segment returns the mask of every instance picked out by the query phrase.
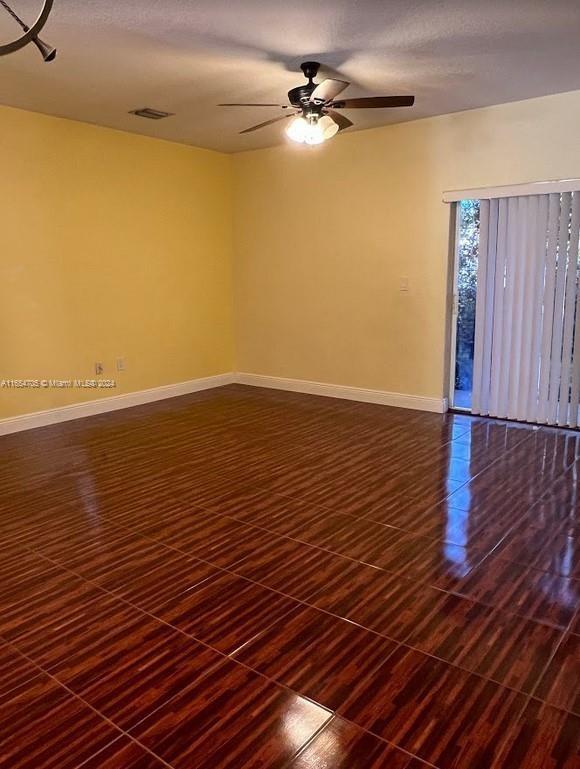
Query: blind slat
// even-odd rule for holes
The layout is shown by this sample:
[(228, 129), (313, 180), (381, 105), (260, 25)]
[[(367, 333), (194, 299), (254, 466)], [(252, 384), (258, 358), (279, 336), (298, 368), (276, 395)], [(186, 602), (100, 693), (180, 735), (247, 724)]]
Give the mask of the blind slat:
[(483, 394), (485, 387), (483, 380), (484, 365), (483, 358), (483, 351), (485, 331), (485, 320), (489, 311), (487, 305), (488, 297), (491, 296), (488, 289), (488, 265), (492, 264), (494, 260), (489, 258), (489, 251), (488, 247), (490, 218), (490, 201), (482, 200), (480, 206), (479, 244), (478, 259), (476, 312), (475, 317), (474, 358), (472, 385), (472, 412), (478, 414), (485, 410)]
[(528, 395), (532, 370), (532, 362), (530, 356), (533, 343), (533, 337), (535, 328), (534, 317), (537, 313), (535, 284), (537, 271), (536, 266), (536, 242), (538, 214), (538, 196), (531, 196), (523, 199), (525, 207), (525, 216), (523, 224), (525, 233), (522, 243), (522, 258), (524, 266), (522, 280), (522, 290), (520, 295), (521, 307), (521, 320), (519, 366), (519, 379), (516, 392), (515, 411), (515, 419), (526, 419), (528, 412)]
[(572, 351), (574, 324), (576, 312), (578, 237), (578, 231), (580, 224), (580, 195), (574, 195), (572, 203), (570, 231), (568, 247), (564, 313), (564, 325), (562, 351), (562, 362), (560, 395), (558, 407), (558, 424), (565, 425), (569, 423), (569, 411), (570, 389), (572, 370)]
[(505, 257), (507, 249), (508, 217), (508, 199), (499, 199), (498, 204), (498, 220), (497, 243), (495, 258), (495, 270), (494, 293), (493, 301), (488, 304), (491, 308), (491, 316), (486, 316), (486, 322), (492, 323), (492, 335), (493, 341), (491, 357), (491, 369), (489, 373), (490, 381), (490, 393), (489, 414), (493, 416), (499, 416), (500, 406), (500, 378), (501, 364), (504, 340), (502, 336), (505, 263)]
[(556, 270), (556, 285), (555, 292), (552, 340), (550, 351), (550, 382), (548, 400), (548, 421), (551, 425), (557, 423), (558, 415), (558, 405), (560, 394), (560, 381), (562, 365), (561, 355), (564, 325), (564, 299), (568, 242), (568, 231), (571, 203), (571, 193), (564, 193), (561, 198), (560, 226), (558, 236)]
[(542, 310), (542, 303), (546, 270), (546, 240), (549, 224), (549, 196), (545, 195), (537, 197), (536, 223), (532, 259), (534, 275), (533, 284), (533, 309), (531, 324), (531, 340), (529, 356), (529, 373), (526, 411), (530, 421), (536, 421), (538, 417), (541, 356), (541, 347), (543, 332), (544, 314)]
[(546, 267), (543, 306), (544, 310), (543, 315), (542, 338), (540, 356), (540, 378), (538, 402), (538, 412), (537, 421), (543, 423), (548, 421), (548, 401), (550, 381), (550, 359), (551, 343), (553, 330), (557, 253), (560, 213), (560, 196), (552, 193), (549, 198), (548, 230), (546, 256)]

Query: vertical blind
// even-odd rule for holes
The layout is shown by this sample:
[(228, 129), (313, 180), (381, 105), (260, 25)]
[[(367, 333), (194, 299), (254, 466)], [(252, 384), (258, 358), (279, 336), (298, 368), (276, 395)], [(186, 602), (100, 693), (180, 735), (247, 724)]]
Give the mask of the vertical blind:
[(483, 199), (480, 205), (480, 236), (476, 309), (472, 407), (474, 413), (539, 423), (576, 427), (579, 423), (580, 377), (579, 233), (580, 227), (580, 191)]

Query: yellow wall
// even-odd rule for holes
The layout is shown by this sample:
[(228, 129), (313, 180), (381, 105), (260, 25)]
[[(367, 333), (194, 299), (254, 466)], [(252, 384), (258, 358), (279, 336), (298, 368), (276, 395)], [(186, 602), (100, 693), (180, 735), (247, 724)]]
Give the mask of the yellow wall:
[[(448, 267), (449, 208), (440, 202), (442, 190), (580, 176), (580, 91), (344, 135), (312, 150), (290, 145), (230, 156), (7, 108), (0, 109), (0, 378), (92, 379), (96, 360), (105, 363), (105, 376), (117, 379), (116, 390), (0, 390), (0, 418), (234, 370), (436, 397), (444, 394)], [(126, 357), (127, 372), (114, 372), (115, 357)], [(399, 293), (399, 279), (409, 277), (409, 293)]]
[[(235, 286), (238, 370), (242, 371), (436, 397), (444, 394), (449, 220), (449, 207), (440, 202), (443, 190), (580, 176), (580, 91), (338, 136), (320, 148), (288, 146), (240, 154), (234, 158)], [(409, 294), (399, 293), (399, 278), (409, 277)]]
[[(231, 159), (224, 155), (74, 122), (0, 107), (0, 378), (93, 378), (95, 361), (105, 363), (105, 376), (117, 379), (118, 387), (113, 391), (0, 389), (0, 418), (233, 370), (231, 194)], [(126, 357), (127, 372), (115, 373), (115, 357)]]

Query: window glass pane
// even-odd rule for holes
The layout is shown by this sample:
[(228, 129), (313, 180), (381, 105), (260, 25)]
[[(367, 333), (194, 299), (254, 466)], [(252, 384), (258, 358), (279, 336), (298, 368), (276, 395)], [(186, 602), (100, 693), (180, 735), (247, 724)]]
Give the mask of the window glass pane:
[(456, 344), (455, 384), (454, 407), (470, 409), (471, 403), (475, 325), (475, 316), (479, 238), (480, 204), (479, 200), (461, 200), (458, 205), (459, 226), (458, 231), (458, 277), (457, 281), (458, 309)]

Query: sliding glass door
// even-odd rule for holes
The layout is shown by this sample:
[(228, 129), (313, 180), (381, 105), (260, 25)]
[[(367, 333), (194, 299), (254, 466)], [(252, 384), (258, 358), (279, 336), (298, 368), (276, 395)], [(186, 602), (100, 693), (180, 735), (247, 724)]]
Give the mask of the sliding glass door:
[(452, 406), (478, 414), (543, 424), (577, 427), (580, 421), (580, 191), (545, 194), (502, 195), (479, 200), (467, 199), (456, 202), (456, 253), (454, 295), (454, 334), (451, 395)]

